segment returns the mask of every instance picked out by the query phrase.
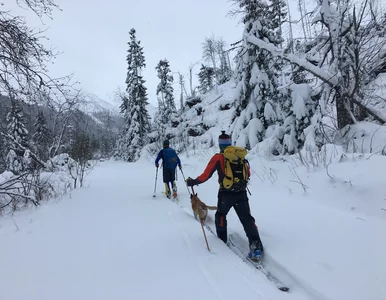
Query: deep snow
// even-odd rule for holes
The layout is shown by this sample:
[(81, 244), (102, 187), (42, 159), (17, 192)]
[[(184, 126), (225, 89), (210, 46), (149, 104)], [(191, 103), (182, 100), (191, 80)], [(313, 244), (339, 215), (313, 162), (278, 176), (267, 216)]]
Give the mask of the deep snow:
[[(386, 300), (386, 277), (385, 236), (386, 208), (383, 170), (386, 166), (386, 158), (379, 156), (347, 157), (345, 162), (333, 162), (329, 168), (329, 177), (323, 167), (316, 170), (307, 170), (294, 158), (273, 162), (256, 155), (250, 158), (252, 169), (250, 205), (266, 249), (266, 259), (271, 271), (291, 287), (291, 292), (286, 294), (277, 290), (260, 272), (249, 267), (215, 236), (207, 232), (211, 253), (207, 251), (199, 223), (191, 215), (188, 192), (179, 173), (178, 184), (181, 202), (179, 206), (166, 199), (161, 192), (163, 187), (159, 173), (156, 198), (152, 197), (154, 185), (155, 169), (151, 161), (144, 159), (134, 164), (118, 162), (102, 162), (87, 179), (87, 187), (35, 209), (0, 218), (0, 275), (1, 299), (13, 300), (110, 299), (279, 299)], [(202, 172), (212, 152), (204, 151), (189, 157), (181, 156), (185, 176), (195, 177)], [(215, 175), (208, 182), (195, 188), (200, 198), (209, 205), (216, 204), (217, 182)], [(228, 218), (229, 233), (237, 234), (247, 243), (242, 228), (233, 209)], [(213, 223), (214, 212), (210, 212), (209, 224)], [(297, 175), (306, 187), (304, 191)], [(341, 154), (333, 160), (339, 160)]]

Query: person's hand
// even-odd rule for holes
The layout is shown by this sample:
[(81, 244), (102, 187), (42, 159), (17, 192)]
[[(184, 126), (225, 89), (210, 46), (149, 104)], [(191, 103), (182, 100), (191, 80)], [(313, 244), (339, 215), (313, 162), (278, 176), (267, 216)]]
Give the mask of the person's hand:
[(159, 164), (154, 165), (156, 166), (157, 169), (159, 166)]
[(182, 166), (180, 165), (179, 164), (179, 169), (182, 170)]
[(192, 186), (197, 185), (197, 181), (196, 180), (189, 177), (186, 179), (186, 182), (187, 186)]

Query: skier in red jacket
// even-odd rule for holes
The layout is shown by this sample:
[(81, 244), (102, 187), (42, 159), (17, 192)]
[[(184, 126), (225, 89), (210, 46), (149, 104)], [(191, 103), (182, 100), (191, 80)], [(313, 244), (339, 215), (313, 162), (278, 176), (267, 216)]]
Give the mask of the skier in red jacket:
[[(195, 179), (189, 178), (186, 181), (188, 186), (198, 185), (207, 181), (216, 170), (218, 174), (219, 189), (218, 198), (217, 211), (215, 215), (215, 221), (217, 236), (226, 243), (227, 241), (227, 221), (226, 217), (231, 208), (234, 208), (244, 228), (244, 230), (249, 241), (249, 246), (250, 250), (249, 257), (253, 260), (259, 260), (263, 253), (263, 247), (255, 221), (250, 212), (249, 201), (247, 195), (247, 183), (243, 184), (242, 179), (239, 184), (235, 184), (229, 189), (224, 187), (223, 182), (225, 175), (225, 167), (224, 150), (232, 144), (230, 136), (223, 131), (219, 138), (220, 153), (215, 154), (210, 160), (203, 173)], [(249, 164), (246, 160), (245, 167), (249, 178), (250, 172)]]

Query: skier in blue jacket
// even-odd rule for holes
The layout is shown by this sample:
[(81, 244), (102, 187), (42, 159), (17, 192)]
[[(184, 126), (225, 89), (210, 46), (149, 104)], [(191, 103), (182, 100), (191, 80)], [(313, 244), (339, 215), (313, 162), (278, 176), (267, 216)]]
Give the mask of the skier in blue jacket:
[(159, 166), (159, 160), (162, 159), (163, 171), (163, 181), (165, 184), (165, 192), (167, 197), (170, 198), (171, 194), (170, 183), (173, 191), (173, 197), (177, 199), (177, 188), (175, 180), (176, 166), (177, 168), (177, 164), (181, 170), (181, 162), (175, 150), (169, 147), (169, 140), (165, 140), (163, 143), (163, 149), (160, 150), (155, 161), (156, 168), (160, 167)]

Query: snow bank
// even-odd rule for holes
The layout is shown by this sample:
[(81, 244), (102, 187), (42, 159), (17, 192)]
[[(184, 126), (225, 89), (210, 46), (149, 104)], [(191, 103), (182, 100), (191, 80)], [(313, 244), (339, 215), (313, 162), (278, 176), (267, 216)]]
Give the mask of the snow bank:
[(344, 149), (349, 152), (366, 153), (375, 153), (386, 154), (386, 126), (378, 125), (373, 123), (367, 122), (361, 122), (361, 123), (350, 125), (347, 129), (343, 134), (342, 141)]
[(0, 184), (4, 183), (13, 177), (14, 175), (13, 173), (9, 171), (4, 171), (6, 172), (0, 173)]

